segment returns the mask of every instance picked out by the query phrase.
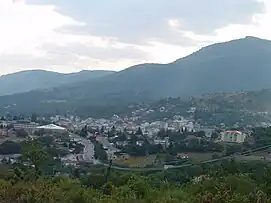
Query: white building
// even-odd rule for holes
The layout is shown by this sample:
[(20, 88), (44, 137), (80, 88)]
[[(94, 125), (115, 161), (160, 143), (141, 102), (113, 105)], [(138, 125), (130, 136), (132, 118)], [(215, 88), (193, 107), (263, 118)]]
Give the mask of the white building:
[(63, 132), (67, 131), (67, 129), (53, 124), (49, 124), (49, 125), (40, 126), (35, 129), (40, 130), (41, 130), (41, 129), (47, 132)]
[(221, 141), (228, 142), (243, 143), (245, 140), (247, 136), (247, 135), (239, 131), (233, 130), (229, 131), (227, 131), (221, 132)]
[(33, 133), (37, 126), (40, 126), (36, 123), (27, 121), (17, 121), (17, 123), (14, 123), (13, 128), (16, 130), (20, 130), (22, 129), (30, 133)]

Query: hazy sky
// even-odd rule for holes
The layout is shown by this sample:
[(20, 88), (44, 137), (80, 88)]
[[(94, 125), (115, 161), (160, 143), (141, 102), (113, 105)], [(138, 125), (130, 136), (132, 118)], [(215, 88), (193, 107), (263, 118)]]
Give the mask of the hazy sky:
[(184, 56), (206, 45), (216, 42), (225, 41), (250, 35), (267, 39), (271, 39), (271, 28), (270, 24), (271, 14), (271, 0), (0, 0), (0, 75), (16, 71), (30, 69), (43, 69), (64, 72), (78, 71), (82, 69), (107, 69), (120, 70), (134, 64), (146, 62), (154, 62), (167, 63)]

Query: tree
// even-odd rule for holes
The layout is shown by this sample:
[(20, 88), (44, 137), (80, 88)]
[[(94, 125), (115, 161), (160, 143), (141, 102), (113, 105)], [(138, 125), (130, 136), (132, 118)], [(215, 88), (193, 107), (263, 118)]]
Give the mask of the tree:
[(28, 137), (28, 131), (27, 133), (24, 129), (20, 129), (16, 131), (16, 136), (21, 138), (25, 138)]
[(18, 120), (24, 120), (25, 118), (26, 117), (22, 114), (21, 115), (20, 114), (18, 118), (20, 119)]
[(105, 130), (105, 127), (103, 125), (100, 130), (100, 133), (103, 134), (104, 134)]
[(211, 135), (211, 137), (214, 141), (215, 140), (219, 137), (219, 133), (215, 132), (214, 131)]
[(215, 153), (213, 154), (212, 155), (212, 159), (216, 159), (219, 158), (219, 155)]
[(87, 125), (86, 125), (81, 129), (80, 134), (80, 136), (83, 137), (87, 137), (88, 135)]
[(9, 124), (7, 127), (8, 130), (13, 128), (15, 126), (13, 124)]
[(108, 137), (114, 137), (116, 133), (116, 128), (114, 125), (109, 132), (108, 135)]
[(108, 159), (107, 154), (103, 147), (103, 145), (97, 142), (94, 144), (94, 155), (95, 159), (99, 159), (104, 161)]
[(27, 162), (29, 162), (30, 165), (34, 167), (36, 176), (40, 175), (42, 172), (42, 166), (46, 165), (46, 160), (47, 162), (49, 158), (47, 152), (42, 148), (40, 146), (37, 141), (31, 141), (24, 145), (22, 149), (22, 153), (21, 160)]
[(197, 134), (198, 137), (203, 137), (201, 138), (205, 137), (205, 132), (203, 131), (199, 131)]
[(32, 114), (31, 117), (31, 122), (37, 122), (37, 115), (36, 114)]
[(36, 141), (38, 141), (40, 145), (41, 146), (50, 147), (51, 144), (52, 146), (54, 139), (52, 136), (43, 136), (36, 139)]
[(44, 129), (40, 129), (34, 132), (34, 134), (38, 136), (43, 136), (45, 134), (45, 130)]
[(166, 137), (167, 135), (166, 131), (164, 130), (166, 129), (160, 129), (157, 135), (157, 137), (162, 138)]
[(143, 137), (143, 133), (141, 128), (139, 127), (136, 132), (135, 134), (138, 135), (142, 135)]
[(6, 141), (0, 145), (0, 154), (20, 154), (21, 150), (21, 144), (16, 142), (10, 141)]

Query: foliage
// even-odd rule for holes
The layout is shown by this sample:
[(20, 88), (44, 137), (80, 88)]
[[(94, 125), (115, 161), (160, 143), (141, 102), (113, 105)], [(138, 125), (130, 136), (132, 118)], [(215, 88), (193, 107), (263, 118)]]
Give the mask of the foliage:
[(18, 129), (20, 130), (16, 130), (16, 136), (21, 138), (25, 138), (28, 137), (28, 133), (23, 129)]
[(79, 134), (81, 137), (87, 137), (88, 135), (87, 125), (85, 126), (81, 129), (81, 130)]
[[(175, 97), (181, 96), (182, 100), (192, 95), (199, 95), (207, 93), (220, 92), (233, 92), (251, 89), (257, 90), (271, 87), (271, 83), (268, 77), (271, 73), (269, 68), (271, 63), (270, 55), (271, 45), (270, 41), (249, 37), (243, 39), (212, 45), (204, 48), (184, 58), (180, 59), (168, 64), (142, 64), (108, 76), (93, 80), (71, 85), (71, 78), (65, 76), (65, 80), (57, 78), (60, 76), (50, 76), (48, 81), (54, 81), (46, 83), (42, 82), (45, 77), (22, 77), (27, 79), (27, 84), (31, 83), (27, 89), (51, 87), (62, 81), (61, 84), (70, 84), (53, 88), (49, 91), (40, 90), (34, 91), (8, 91), (9, 93), (14, 92), (26, 92), (26, 93), (10, 95), (1, 97), (0, 102), (0, 109), (3, 112), (19, 112), (30, 114), (34, 111), (40, 114), (54, 114), (71, 112), (81, 116), (86, 116), (90, 115), (102, 117), (114, 114), (121, 114), (126, 113), (129, 109), (127, 104), (131, 104), (151, 101), (170, 96)], [(266, 91), (258, 92), (246, 92), (227, 94), (222, 93), (214, 96), (207, 95), (204, 98), (192, 99), (182, 102), (175, 102), (175, 108), (171, 104), (173, 110), (165, 111), (155, 114), (148, 115), (153, 118), (168, 118), (173, 112), (182, 115), (187, 115), (187, 110), (192, 106), (197, 107), (194, 117), (203, 123), (208, 124), (217, 123), (215, 124), (226, 123), (234, 125), (238, 122), (242, 122), (247, 124), (255, 122), (255, 118), (260, 121), (266, 117), (259, 114), (254, 115), (253, 112), (267, 112), (270, 108), (270, 92)], [(26, 88), (25, 81), (20, 85), (16, 79), (16, 89)], [(35, 86), (29, 78), (37, 80)], [(80, 74), (80, 82), (86, 73)], [(3, 87), (8, 87), (11, 85), (0, 85)], [(175, 101), (180, 101), (180, 98), (175, 98)], [(9, 109), (4, 108), (8, 105), (10, 105)], [(38, 75), (43, 75), (46, 73), (38, 73)], [(229, 77), (232, 81), (229, 83)], [(7, 88), (2, 89), (7, 91)], [(11, 106), (16, 103), (17, 105)]]
[(10, 141), (6, 141), (0, 145), (0, 154), (19, 154), (21, 151), (21, 144), (16, 142)]
[(37, 141), (31, 141), (29, 142), (23, 146), (22, 151), (21, 161), (24, 163), (29, 163), (29, 165), (34, 167), (35, 171), (35, 174), (38, 175), (42, 173), (42, 166), (46, 166), (46, 162), (49, 158), (48, 154), (47, 154), (46, 150), (40, 147)]
[[(137, 175), (121, 175), (118, 180), (125, 180), (119, 184), (110, 182), (102, 186), (102, 184), (96, 186), (92, 185), (83, 186), (80, 181), (62, 177), (58, 177), (50, 179), (40, 178), (34, 183), (21, 180), (14, 184), (7, 180), (1, 180), (0, 189), (0, 202), (19, 202), (48, 203), (64, 202), (101, 203), (116, 203), (139, 202), (145, 203), (149, 202), (166, 203), (177, 203), (181, 202), (186, 203), (199, 203), (203, 202), (224, 203), (245, 203), (268, 202), (269, 198), (265, 190), (261, 190), (258, 183), (246, 175), (225, 175), (221, 177), (214, 177), (204, 178), (196, 182), (189, 183), (180, 187), (174, 186), (160, 180), (158, 188), (152, 184), (156, 181), (150, 178)], [(88, 180), (97, 183), (104, 183), (102, 176), (101, 179), (90, 179)]]
[(95, 159), (97, 159), (101, 160), (106, 161), (108, 157), (107, 158), (107, 154), (103, 147), (103, 145), (98, 142), (95, 142), (94, 145), (94, 155)]
[[(263, 162), (254, 162), (244, 163), (231, 159), (218, 164), (202, 165), (159, 172), (120, 172), (113, 169), (108, 178), (108, 182), (105, 182), (105, 175), (107, 170), (104, 168), (91, 168), (88, 174), (80, 168), (74, 169), (72, 178), (61, 176), (48, 177), (43, 174), (34, 172), (35, 179), (31, 178), (32, 174), (32, 170), (21, 167), (17, 167), (10, 169), (0, 168), (0, 202), (7, 202), (56, 203), (60, 202), (77, 203), (127, 203), (131, 202), (148, 203), (152, 202), (161, 203), (201, 203), (205, 202), (220, 203), (255, 203), (257, 202), (266, 203), (270, 201), (271, 181), (271, 170), (268, 164)], [(30, 163), (41, 169), (41, 163), (48, 159), (47, 155), (41, 147), (35, 143), (29, 143), (23, 150), (23, 154)], [(83, 171), (86, 175), (80, 175)]]

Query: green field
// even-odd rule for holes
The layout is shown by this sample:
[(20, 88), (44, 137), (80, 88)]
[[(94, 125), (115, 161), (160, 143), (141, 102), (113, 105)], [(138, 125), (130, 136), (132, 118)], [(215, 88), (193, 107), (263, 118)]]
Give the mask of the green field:
[[(164, 162), (165, 154), (161, 154), (157, 155), (151, 155), (147, 157), (130, 157), (129, 159), (125, 160), (118, 160), (112, 161), (116, 164), (131, 167), (145, 167), (149, 165), (160, 166), (164, 164)], [(213, 153), (186, 153), (191, 161), (193, 163), (197, 163), (211, 159), (212, 159), (212, 157)]]
[(125, 160), (115, 160), (114, 163), (119, 165), (123, 165), (131, 167), (146, 167), (146, 166), (155, 164), (156, 155), (151, 155), (147, 157), (130, 157), (129, 159)]

